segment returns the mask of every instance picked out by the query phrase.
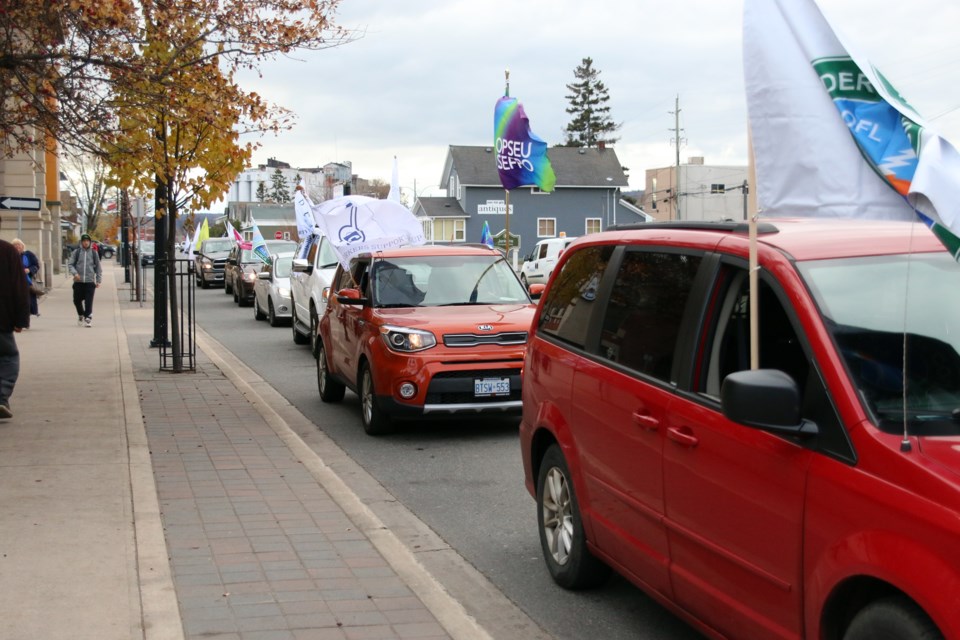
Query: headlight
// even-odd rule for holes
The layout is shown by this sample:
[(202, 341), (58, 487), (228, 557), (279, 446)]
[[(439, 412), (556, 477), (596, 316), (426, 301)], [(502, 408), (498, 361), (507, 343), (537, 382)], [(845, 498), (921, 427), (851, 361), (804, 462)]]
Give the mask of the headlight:
[(212, 263), (208, 262), (203, 262), (202, 267), (205, 270), (211, 270), (212, 268)]
[(280, 297), (285, 298), (286, 298), (290, 297), (290, 289), (288, 288), (278, 288), (278, 293)]
[(255, 273), (252, 273), (248, 272), (243, 274), (243, 280), (248, 281), (246, 282), (251, 282), (255, 281), (256, 277), (257, 277)]
[(423, 350), (430, 348), (436, 345), (436, 339), (434, 335), (427, 331), (409, 328), (386, 325), (380, 328), (381, 336), (392, 350), (406, 352), (411, 352)]

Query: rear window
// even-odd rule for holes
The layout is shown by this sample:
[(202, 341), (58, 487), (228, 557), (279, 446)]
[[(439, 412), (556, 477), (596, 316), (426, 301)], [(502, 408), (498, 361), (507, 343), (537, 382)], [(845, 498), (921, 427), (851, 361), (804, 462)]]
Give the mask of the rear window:
[(569, 257), (562, 270), (556, 277), (542, 304), (538, 330), (570, 344), (581, 348), (585, 346), (586, 335), (593, 310), (599, 283), (613, 252), (613, 246), (596, 246), (581, 249)]

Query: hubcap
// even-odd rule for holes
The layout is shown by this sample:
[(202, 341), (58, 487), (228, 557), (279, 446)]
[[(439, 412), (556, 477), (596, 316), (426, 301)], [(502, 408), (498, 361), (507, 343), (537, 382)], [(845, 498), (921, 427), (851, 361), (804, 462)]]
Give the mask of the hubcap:
[(362, 383), (362, 409), (365, 422), (369, 425), (372, 420), (373, 410), (373, 393), (372, 376), (368, 368), (364, 372)]
[(318, 354), (318, 381), (319, 389), (321, 394), (325, 392), (326, 384), (326, 369), (325, 356), (322, 350)]
[(564, 565), (568, 561), (573, 543), (573, 524), (572, 503), (567, 479), (559, 469), (555, 467), (549, 470), (546, 477), (542, 500), (543, 532), (549, 551), (554, 561), (559, 565)]

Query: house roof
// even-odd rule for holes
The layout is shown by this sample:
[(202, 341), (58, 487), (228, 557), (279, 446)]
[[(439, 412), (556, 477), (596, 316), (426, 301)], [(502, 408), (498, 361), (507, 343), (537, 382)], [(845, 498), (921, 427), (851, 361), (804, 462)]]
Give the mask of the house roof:
[(460, 205), (459, 201), (455, 198), (447, 197), (420, 197), (418, 200), (419, 205), (417, 214), (421, 211), (423, 215), (433, 218), (454, 216), (459, 217), (469, 217)]
[[(546, 153), (557, 177), (556, 187), (628, 187), (628, 180), (613, 149), (561, 147), (550, 147)], [(496, 154), (493, 147), (450, 145), (440, 186), (447, 187), (452, 168), (455, 168), (461, 184), (471, 186), (502, 186), (496, 167)]]

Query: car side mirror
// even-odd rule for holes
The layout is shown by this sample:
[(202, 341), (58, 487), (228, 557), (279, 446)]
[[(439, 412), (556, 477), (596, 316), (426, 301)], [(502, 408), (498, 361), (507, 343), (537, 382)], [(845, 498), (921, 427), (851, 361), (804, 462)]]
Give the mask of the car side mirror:
[(268, 271), (261, 271), (257, 273), (257, 278), (263, 280), (269, 280), (271, 275), (272, 274)]
[(783, 371), (771, 369), (736, 371), (725, 378), (721, 387), (721, 409), (724, 416), (732, 421), (749, 427), (780, 434), (809, 437), (818, 433), (816, 424), (802, 419), (800, 408), (801, 398), (797, 383)]
[(361, 305), (367, 303), (367, 299), (362, 297), (361, 293), (358, 289), (348, 288), (344, 288), (337, 292), (336, 298), (338, 302), (342, 304)]
[(294, 259), (292, 262), (292, 270), (293, 272), (310, 274), (314, 268), (310, 265), (306, 259)]
[(546, 287), (543, 283), (539, 283), (529, 285), (529, 294), (532, 300), (539, 300), (543, 293)]

